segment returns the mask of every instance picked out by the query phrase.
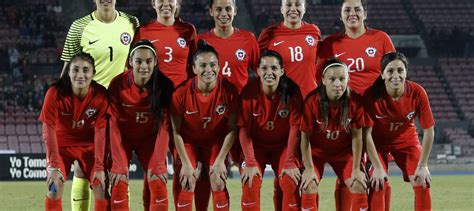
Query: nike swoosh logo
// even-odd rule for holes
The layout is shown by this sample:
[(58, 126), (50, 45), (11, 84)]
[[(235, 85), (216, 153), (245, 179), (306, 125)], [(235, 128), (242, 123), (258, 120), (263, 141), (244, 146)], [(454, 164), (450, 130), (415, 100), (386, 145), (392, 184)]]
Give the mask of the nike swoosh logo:
[(275, 42), (274, 41), (273, 46), (277, 46), (285, 42), (286, 41), (281, 41), (279, 42)]
[(317, 124), (322, 124), (324, 123), (318, 120), (316, 120)]
[(345, 52), (339, 54), (335, 54), (335, 58), (339, 57), (347, 53)]
[(251, 203), (242, 202), (243, 207), (244, 206), (248, 206), (256, 204), (256, 202), (249, 202)]
[(388, 116), (382, 116), (376, 115), (374, 116), (378, 119), (386, 118)]
[(190, 203), (184, 204), (179, 204), (178, 202), (177, 206), (178, 208), (182, 208), (190, 205)]
[(133, 107), (133, 105), (129, 104), (122, 103), (122, 106), (125, 107)]
[(189, 115), (190, 115), (198, 113), (198, 111), (187, 111), (186, 109), (186, 114)]
[(261, 116), (263, 114), (261, 113), (253, 113), (253, 116), (256, 117)]
[(154, 39), (156, 40), (152, 40), (151, 43), (157, 42), (161, 39)]
[(73, 198), (73, 201), (82, 201), (89, 200), (89, 198), (83, 198), (79, 199)]
[(99, 39), (94, 41), (89, 41), (89, 45), (91, 45), (99, 41)]
[(216, 204), (216, 208), (219, 208), (220, 209), (224, 208), (228, 206), (228, 203), (227, 203), (223, 205)]
[(298, 206), (298, 204), (289, 204), (289, 207), (294, 207)]
[(313, 207), (309, 208), (302, 208), (302, 211), (309, 211), (315, 208)]
[(158, 203), (161, 203), (166, 201), (167, 200), (169, 199), (167, 198), (159, 200), (158, 199), (154, 202)]
[(121, 203), (127, 200), (128, 199), (124, 199), (120, 200), (113, 200), (113, 204), (114, 203), (116, 204)]
[(67, 113), (61, 112), (61, 115), (68, 116), (73, 115), (73, 113)]
[(368, 208), (360, 208), (360, 211), (367, 211)]

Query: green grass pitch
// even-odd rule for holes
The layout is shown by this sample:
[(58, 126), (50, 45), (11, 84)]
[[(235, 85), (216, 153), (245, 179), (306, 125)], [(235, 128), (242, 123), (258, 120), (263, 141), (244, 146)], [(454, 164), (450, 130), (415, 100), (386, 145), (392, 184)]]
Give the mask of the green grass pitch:
[[(434, 210), (474, 210), (474, 175), (454, 175), (452, 176), (434, 176), (432, 188), (432, 201)], [(0, 182), (0, 202), (2, 206), (0, 210), (40, 210), (44, 209), (44, 198), (46, 191), (46, 182)], [(390, 178), (392, 185), (392, 203), (391, 210), (413, 210), (414, 197), (413, 192), (409, 184), (402, 182), (402, 178), (398, 176), (394, 176)], [(322, 179), (320, 187), (320, 210), (334, 210), (334, 201), (333, 196), (335, 177), (329, 177)], [(273, 180), (269, 179), (265, 179), (261, 193), (261, 210), (273, 210), (273, 196), (272, 191)], [(131, 210), (143, 210), (141, 200), (142, 184), (142, 180), (133, 180), (131, 183)], [(240, 181), (234, 179), (228, 181), (228, 189), (230, 190), (231, 202), (231, 210), (240, 210), (240, 198), (241, 194)], [(70, 210), (70, 195), (71, 181), (67, 181), (63, 199), (63, 204), (64, 210)], [(170, 193), (170, 210), (173, 210), (171, 192)]]

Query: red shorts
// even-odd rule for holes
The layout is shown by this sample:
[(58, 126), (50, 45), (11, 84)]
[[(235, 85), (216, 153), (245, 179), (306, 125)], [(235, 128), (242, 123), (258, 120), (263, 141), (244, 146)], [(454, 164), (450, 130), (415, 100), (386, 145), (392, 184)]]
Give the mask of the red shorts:
[(352, 152), (348, 152), (340, 154), (341, 153), (336, 156), (322, 156), (313, 154), (312, 157), (315, 168), (315, 172), (321, 181), (324, 171), (324, 167), (325, 163), (329, 163), (333, 169), (338, 178), (342, 178), (343, 180), (350, 179), (352, 175), (352, 171), (353, 159)]
[[(286, 146), (283, 147), (271, 148), (255, 146), (254, 144), (254, 150), (255, 158), (258, 164), (259, 169), (262, 173), (263, 174), (266, 167), (266, 164), (270, 164), (277, 177), (280, 174), (282, 169), (285, 164), (286, 160), (287, 148)], [(243, 168), (245, 167), (245, 163), (242, 163), (241, 167)]]
[[(122, 144), (124, 148), (127, 158), (128, 162), (132, 159), (132, 152), (134, 151), (138, 158), (144, 170), (148, 170), (148, 165), (154, 151), (155, 143), (157, 134), (140, 134), (134, 133), (134, 136), (130, 137), (126, 137), (122, 135)], [(126, 165), (128, 170), (129, 163)]]
[(88, 145), (78, 146), (59, 146), (59, 154), (61, 158), (60, 163), (60, 168), (63, 172), (63, 176), (65, 180), (67, 180), (70, 170), (74, 160), (77, 160), (81, 168), (84, 173), (85, 177), (89, 179), (89, 182), (91, 182), (92, 176), (92, 172), (94, 165), (95, 160), (94, 159), (95, 152), (95, 148), (93, 144)]
[(381, 161), (383, 166), (388, 174), (388, 164), (390, 160), (390, 155), (392, 156), (395, 162), (399, 167), (403, 173), (404, 181), (409, 182), (409, 176), (414, 175), (420, 158), (421, 152), (421, 144), (413, 145), (401, 148), (397, 148), (390, 146), (377, 146), (377, 150)]
[[(186, 143), (185, 142), (184, 146), (189, 159), (190, 159), (191, 163), (195, 169), (197, 167), (197, 163), (198, 161), (202, 163), (206, 168), (208, 170), (210, 169), (209, 166), (212, 166), (217, 158), (222, 146), (221, 144), (211, 144), (208, 146), (194, 144)], [(174, 154), (176, 166), (180, 167), (181, 165), (181, 161), (178, 154), (176, 149), (174, 149)]]

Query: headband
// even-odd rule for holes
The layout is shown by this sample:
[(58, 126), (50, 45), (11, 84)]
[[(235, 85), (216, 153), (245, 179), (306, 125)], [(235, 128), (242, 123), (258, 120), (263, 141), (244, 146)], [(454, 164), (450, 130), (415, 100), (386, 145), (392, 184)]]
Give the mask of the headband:
[(134, 51), (135, 51), (140, 48), (146, 48), (152, 51), (155, 56), (156, 56), (156, 52), (154, 48), (148, 45), (143, 44), (141, 45), (136, 46), (131, 50), (130, 55), (130, 56), (133, 55)]
[(329, 65), (324, 68), (323, 71), (322, 75), (324, 75), (327, 70), (328, 69), (335, 66), (340, 66), (345, 68), (343, 69), (347, 72), (348, 72), (348, 68), (346, 64), (342, 63), (333, 63)]

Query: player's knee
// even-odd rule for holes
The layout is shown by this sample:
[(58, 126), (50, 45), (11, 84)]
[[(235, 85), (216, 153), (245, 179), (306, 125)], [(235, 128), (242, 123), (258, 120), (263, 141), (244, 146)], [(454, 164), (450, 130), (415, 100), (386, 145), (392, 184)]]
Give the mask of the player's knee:
[(315, 182), (314, 180), (310, 182), (307, 188), (302, 190), (303, 193), (306, 194), (314, 194), (318, 193), (318, 185), (316, 184), (316, 180)]
[(279, 183), (281, 188), (283, 192), (294, 192), (298, 188), (298, 184), (294, 182), (292, 178), (286, 174), (284, 174), (281, 178)]
[(348, 186), (351, 193), (365, 193), (366, 191), (366, 190), (363, 185), (357, 182), (355, 182), (351, 185), (353, 186)]
[(95, 185), (97, 186), (92, 186), (92, 187), (94, 194), (94, 198), (98, 199), (102, 199), (101, 200), (106, 198), (106, 191), (105, 193), (106, 188), (101, 186), (102, 185)]
[(221, 191), (225, 189), (225, 181), (224, 181), (220, 178), (219, 178), (213, 174), (211, 175), (210, 176), (211, 189), (214, 191)]
[(61, 198), (64, 188), (64, 183), (60, 182), (56, 184), (55, 183), (55, 188), (53, 189), (48, 190), (47, 196), (48, 198), (56, 200)]

